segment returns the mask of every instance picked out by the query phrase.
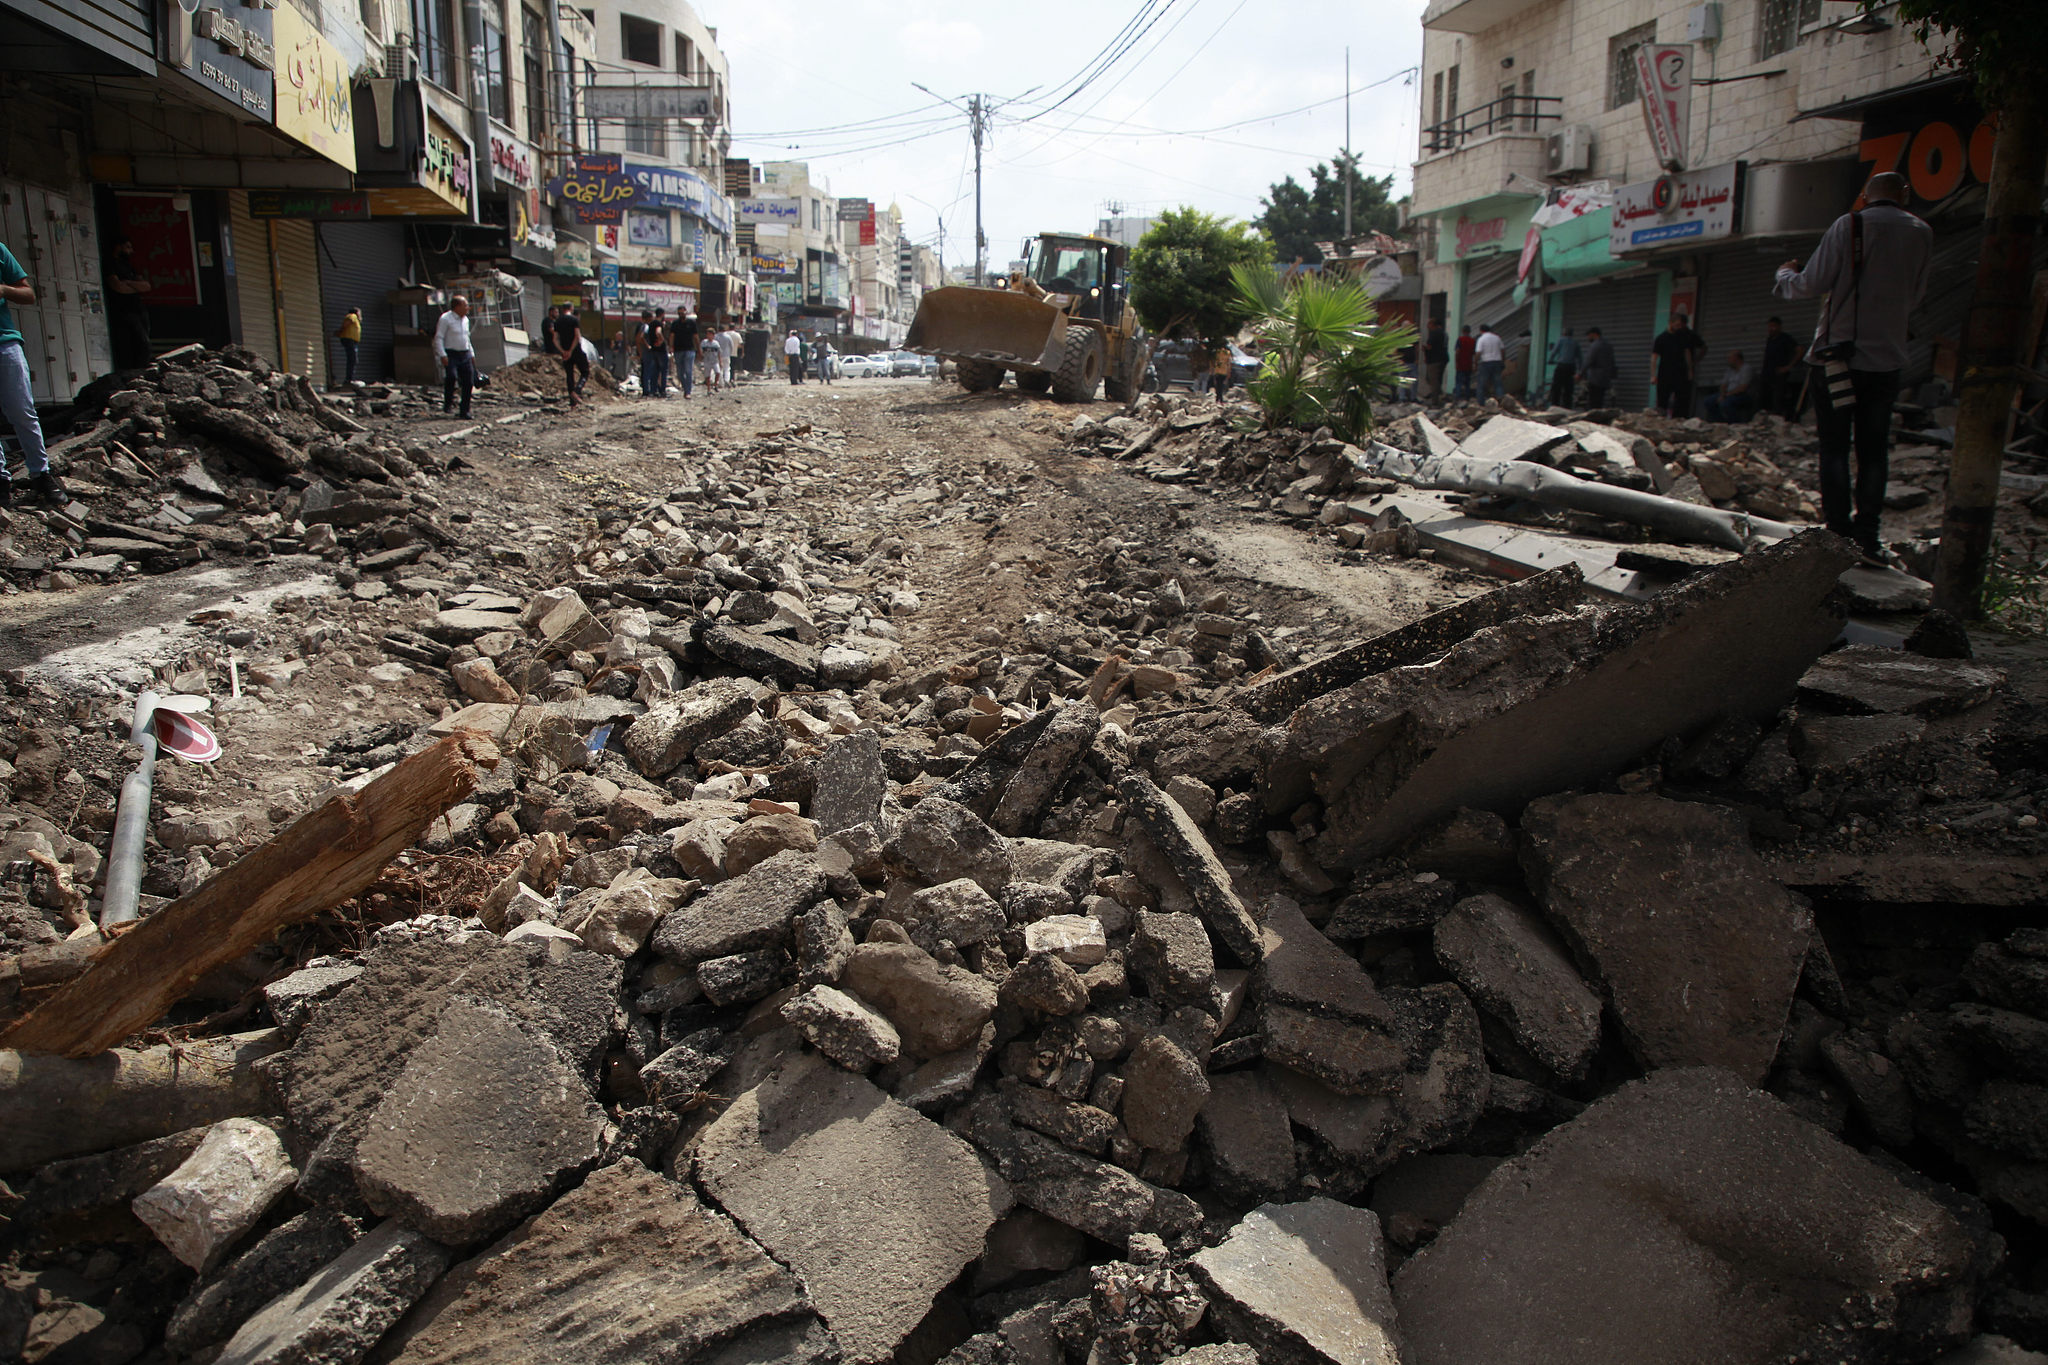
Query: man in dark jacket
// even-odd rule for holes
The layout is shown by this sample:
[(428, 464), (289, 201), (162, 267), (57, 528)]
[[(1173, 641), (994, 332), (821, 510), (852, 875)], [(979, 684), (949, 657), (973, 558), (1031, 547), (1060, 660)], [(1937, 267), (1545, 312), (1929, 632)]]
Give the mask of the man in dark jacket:
[(1607, 404), (1609, 390), (1617, 374), (1614, 350), (1599, 328), (1595, 327), (1587, 330), (1582, 375), (1585, 384), (1587, 407), (1598, 408)]
[(1446, 330), (1441, 319), (1432, 319), (1424, 346), (1424, 382), (1422, 396), (1426, 402), (1441, 402), (1444, 397), (1444, 376), (1450, 357), (1450, 346)]

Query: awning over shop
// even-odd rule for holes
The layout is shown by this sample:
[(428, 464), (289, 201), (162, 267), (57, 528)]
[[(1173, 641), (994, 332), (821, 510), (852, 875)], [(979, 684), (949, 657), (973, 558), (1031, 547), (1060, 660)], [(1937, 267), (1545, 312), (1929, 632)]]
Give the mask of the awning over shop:
[(1541, 230), (1540, 251), (1542, 278), (1539, 282), (1534, 271), (1518, 283), (1514, 295), (1517, 304), (1525, 300), (1532, 285), (1572, 285), (1633, 268), (1640, 263), (1612, 256), (1610, 246), (1612, 208), (1602, 208)]

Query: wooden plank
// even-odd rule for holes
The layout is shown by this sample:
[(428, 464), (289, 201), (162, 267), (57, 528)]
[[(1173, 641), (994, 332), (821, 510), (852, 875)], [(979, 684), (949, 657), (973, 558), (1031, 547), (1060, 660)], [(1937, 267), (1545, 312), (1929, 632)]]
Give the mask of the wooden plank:
[(434, 820), (469, 794), (477, 783), (477, 765), (494, 766), (499, 754), (487, 738), (462, 731), (408, 758), (357, 793), (338, 793), (201, 887), (158, 911), (104, 946), (87, 969), (0, 1036), (0, 1046), (75, 1058), (96, 1055), (156, 1021), (210, 970), (244, 956), (280, 930), (339, 904), (368, 886), (396, 855), (419, 839)]

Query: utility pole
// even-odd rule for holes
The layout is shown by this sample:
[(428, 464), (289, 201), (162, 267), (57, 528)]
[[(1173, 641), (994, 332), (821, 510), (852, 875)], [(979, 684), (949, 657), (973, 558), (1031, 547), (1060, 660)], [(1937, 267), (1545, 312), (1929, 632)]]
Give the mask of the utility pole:
[(1343, 177), (1344, 181), (1344, 235), (1348, 242), (1352, 235), (1353, 225), (1353, 202), (1352, 173), (1350, 167), (1350, 141), (1351, 123), (1350, 100), (1349, 49), (1345, 49), (1344, 73), (1345, 95), (1345, 128)]
[(982, 95), (971, 96), (969, 110), (974, 147), (976, 271), (976, 284), (986, 283), (986, 239), (982, 223), (983, 143), (987, 109)]

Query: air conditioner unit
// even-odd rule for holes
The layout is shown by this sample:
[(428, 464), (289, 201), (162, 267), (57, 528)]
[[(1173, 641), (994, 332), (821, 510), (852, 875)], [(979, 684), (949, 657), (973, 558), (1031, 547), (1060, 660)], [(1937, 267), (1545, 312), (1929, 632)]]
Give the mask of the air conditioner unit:
[(1591, 164), (1592, 131), (1586, 124), (1571, 124), (1561, 126), (1547, 136), (1545, 145), (1546, 173), (1553, 177), (1570, 173), (1587, 171)]
[(410, 81), (418, 79), (417, 56), (410, 44), (403, 42), (394, 42), (385, 44), (382, 76), (393, 79)]

